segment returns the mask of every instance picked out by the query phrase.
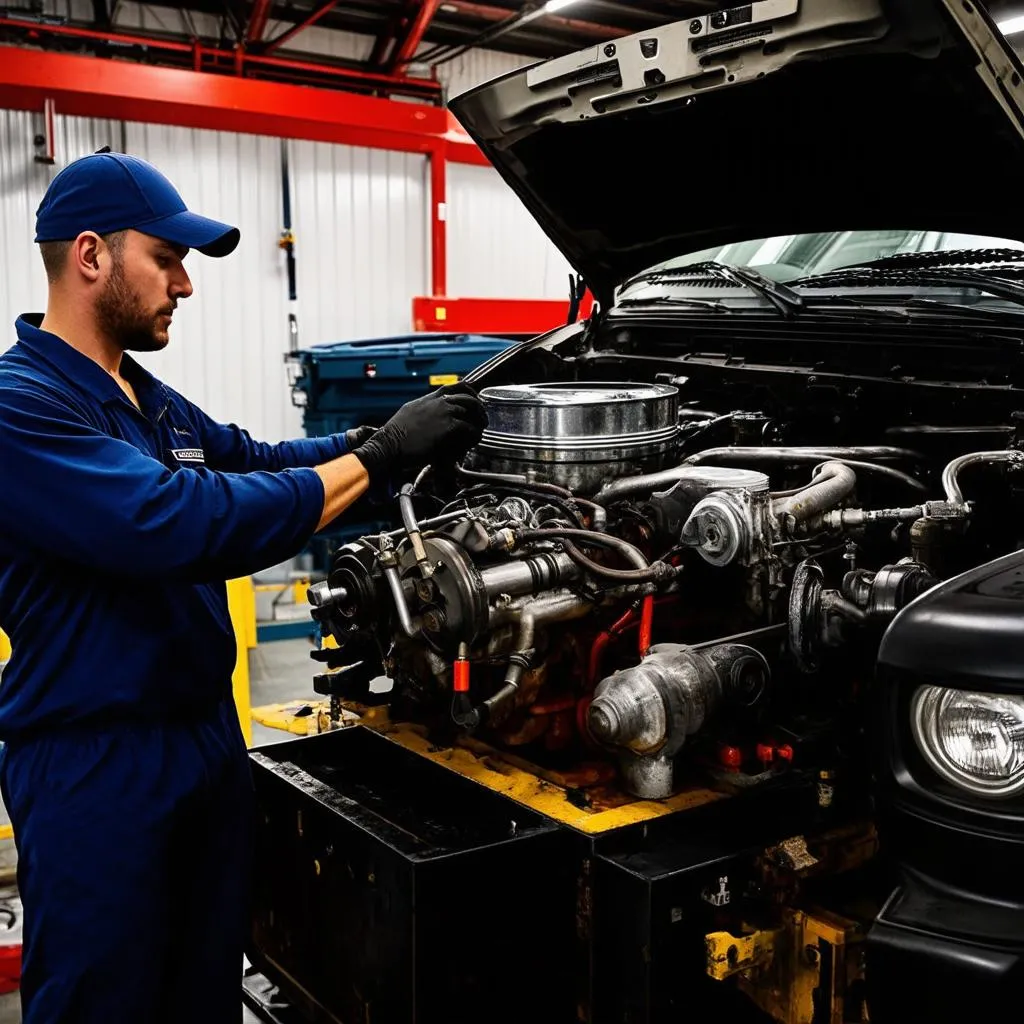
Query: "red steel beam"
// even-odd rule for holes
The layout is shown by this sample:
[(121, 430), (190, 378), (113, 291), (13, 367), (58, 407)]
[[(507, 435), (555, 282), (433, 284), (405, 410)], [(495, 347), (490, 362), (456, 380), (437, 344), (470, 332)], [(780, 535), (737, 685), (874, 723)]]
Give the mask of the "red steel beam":
[[(436, 332), (539, 335), (567, 322), (568, 300), (513, 299), (477, 297), (458, 298), (436, 295), (415, 297), (412, 301), (413, 329), (418, 332)], [(588, 291), (581, 304), (579, 316), (583, 320), (592, 313), (593, 299)]]
[[(193, 70), (229, 70), (240, 76), (247, 70), (262, 70), (308, 77), (315, 76), (353, 85), (361, 85), (381, 91), (391, 90), (428, 97), (440, 95), (440, 86), (434, 81), (418, 78), (410, 78), (259, 54), (249, 54), (241, 47), (231, 51), (156, 37), (101, 31), (72, 25), (34, 25), (19, 19), (0, 16), (0, 27), (14, 27), (26, 32), (32, 41), (48, 35), (127, 46), (146, 47), (149, 51), (192, 56)], [(118, 62), (119, 67), (133, 66)]]
[(425, 153), (439, 152), (445, 160), (486, 165), (488, 161), (443, 107), (401, 102), (332, 90), (83, 56), (0, 46), (0, 107), (41, 111), (46, 98), (53, 98), (61, 114), (322, 141), (373, 148)]
[(269, 52), (284, 45), (298, 34), (319, 20), (337, 4), (337, 0), (327, 0), (314, 10), (303, 20), (269, 41), (264, 48), (264, 52)]
[(402, 68), (413, 59), (429, 25), (440, 5), (441, 0), (419, 0), (419, 4), (415, 14), (404, 35), (398, 37), (387, 65), (387, 70), (392, 73)]
[(245, 35), (245, 41), (247, 46), (260, 42), (263, 38), (266, 27), (271, 6), (273, 0), (254, 0), (252, 9)]

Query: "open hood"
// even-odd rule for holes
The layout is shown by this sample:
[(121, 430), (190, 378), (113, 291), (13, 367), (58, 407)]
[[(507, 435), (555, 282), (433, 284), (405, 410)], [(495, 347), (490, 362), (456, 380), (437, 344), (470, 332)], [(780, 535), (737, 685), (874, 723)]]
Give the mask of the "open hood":
[(514, 72), (453, 99), (451, 110), (605, 307), (626, 278), (665, 259), (728, 242), (799, 232), (893, 228), (939, 230), (1024, 239), (1024, 202), (1019, 194), (1024, 165), (1024, 69), (989, 18), (969, 0), (760, 0), (749, 5), (668, 25)]

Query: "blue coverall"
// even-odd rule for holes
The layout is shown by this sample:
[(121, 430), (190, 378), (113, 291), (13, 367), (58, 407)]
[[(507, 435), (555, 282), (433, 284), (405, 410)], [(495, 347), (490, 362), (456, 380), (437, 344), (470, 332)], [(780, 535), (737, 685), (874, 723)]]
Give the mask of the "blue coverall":
[(310, 467), (345, 453), (342, 435), (262, 445), (236, 427), (220, 425), (125, 355), (121, 370), (137, 392), (141, 413), (101, 367), (37, 325), (41, 317), (24, 315), (17, 322), (18, 343), (0, 357), (0, 621), (14, 648), (0, 683), (0, 783), (19, 849), (18, 881), (24, 905), (23, 1018), (26, 1024), (61, 1021), (143, 1024), (152, 1021), (237, 1021), (240, 1016), (241, 952), (245, 935), (252, 786), (244, 742), (230, 690), (236, 650), (224, 583), (294, 556), (314, 532), (323, 510), (324, 486)]

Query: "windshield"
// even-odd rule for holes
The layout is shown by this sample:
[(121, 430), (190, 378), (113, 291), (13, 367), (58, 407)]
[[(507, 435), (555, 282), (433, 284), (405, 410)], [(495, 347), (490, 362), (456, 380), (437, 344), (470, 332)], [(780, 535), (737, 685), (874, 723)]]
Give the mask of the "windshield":
[(666, 269), (683, 267), (711, 260), (738, 267), (748, 267), (775, 281), (785, 282), (903, 253), (995, 248), (1024, 250), (1024, 243), (1016, 240), (986, 236), (931, 231), (884, 230), (833, 232), (785, 235), (733, 243), (702, 250), (671, 259), (648, 269), (644, 274)]

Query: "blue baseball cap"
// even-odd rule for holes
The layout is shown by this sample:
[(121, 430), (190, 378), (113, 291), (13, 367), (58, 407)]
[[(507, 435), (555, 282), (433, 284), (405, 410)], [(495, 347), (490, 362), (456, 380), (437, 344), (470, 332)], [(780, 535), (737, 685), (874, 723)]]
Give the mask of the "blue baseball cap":
[(111, 152), (100, 152), (76, 160), (60, 171), (51, 182), (36, 212), (36, 242), (74, 240), (83, 230), (102, 234), (131, 229), (216, 257), (226, 256), (234, 250), (240, 239), (239, 229), (189, 211), (173, 184), (152, 165), (137, 157)]

